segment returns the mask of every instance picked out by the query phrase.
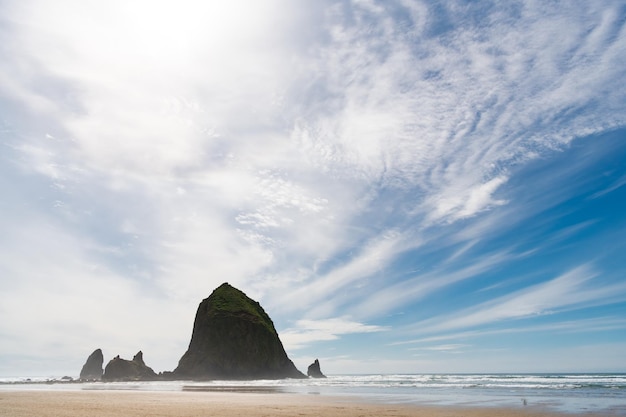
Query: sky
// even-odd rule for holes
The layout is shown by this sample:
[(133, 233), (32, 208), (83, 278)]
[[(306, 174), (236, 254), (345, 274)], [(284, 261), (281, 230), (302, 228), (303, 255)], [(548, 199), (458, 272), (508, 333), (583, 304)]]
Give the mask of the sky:
[(173, 370), (187, 348), (198, 303), (225, 281), (261, 303), (272, 319), (289, 356), (302, 371), (317, 357), (324, 373), (543, 372), (626, 372), (626, 7), (622, 0), (575, 1), (263, 0), (216, 2), (184, 0), (0, 0), (0, 375), (77, 375), (90, 352), (101, 347), (106, 361), (117, 355), (130, 359), (139, 349), (155, 372)]

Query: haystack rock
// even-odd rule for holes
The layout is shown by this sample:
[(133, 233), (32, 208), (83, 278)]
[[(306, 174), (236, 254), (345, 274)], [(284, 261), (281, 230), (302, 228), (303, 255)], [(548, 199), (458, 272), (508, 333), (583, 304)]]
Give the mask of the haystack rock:
[(185, 379), (263, 379), (306, 378), (295, 366), (288, 357), (270, 318), (258, 302), (251, 299), (239, 290), (225, 283), (213, 291), (211, 295), (200, 303), (196, 315), (190, 344), (188, 350), (182, 357), (173, 373), (176, 378)]
[(86, 362), (83, 366), (80, 373), (80, 380), (100, 380), (103, 375), (103, 360), (104, 362), (103, 354), (101, 349), (97, 349), (89, 355)]
[(315, 378), (326, 378), (326, 377), (321, 371), (320, 364), (318, 360), (319, 359), (315, 359), (314, 363), (309, 366), (307, 371), (307, 375), (310, 377)]
[(148, 367), (143, 360), (143, 354), (140, 350), (133, 358), (132, 360), (121, 359), (119, 355), (107, 363), (102, 380), (122, 380), (126, 381), (131, 380), (153, 380), (158, 378), (158, 377), (152, 368)]

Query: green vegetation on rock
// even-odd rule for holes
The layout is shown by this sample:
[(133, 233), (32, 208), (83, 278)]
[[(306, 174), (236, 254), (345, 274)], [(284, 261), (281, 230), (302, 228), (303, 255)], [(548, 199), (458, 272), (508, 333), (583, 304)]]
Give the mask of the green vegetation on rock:
[(216, 317), (225, 315), (246, 316), (248, 320), (257, 322), (265, 326), (271, 333), (277, 333), (271, 319), (263, 309), (259, 303), (247, 297), (245, 293), (232, 286), (225, 282), (213, 292), (209, 298), (211, 299), (210, 308), (206, 313), (209, 317)]

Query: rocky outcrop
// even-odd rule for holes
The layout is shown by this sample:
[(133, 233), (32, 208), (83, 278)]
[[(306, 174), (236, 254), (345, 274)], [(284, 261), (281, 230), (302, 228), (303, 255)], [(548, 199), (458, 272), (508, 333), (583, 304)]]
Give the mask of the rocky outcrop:
[(151, 368), (146, 365), (143, 359), (143, 354), (140, 350), (133, 358), (132, 360), (127, 360), (123, 359), (118, 355), (107, 364), (102, 379), (108, 381), (120, 380), (124, 381), (141, 380), (154, 380), (159, 378), (152, 368)]
[(270, 318), (257, 301), (251, 299), (239, 290), (225, 283), (213, 291), (211, 295), (200, 303), (196, 315), (191, 340), (187, 351), (180, 360), (178, 366), (173, 372), (173, 376), (180, 379), (264, 379), (305, 378), (288, 357)]
[(82, 368), (80, 374), (80, 379), (87, 381), (100, 380), (103, 375), (103, 364), (104, 360), (102, 351), (101, 349), (97, 349), (90, 354)]
[(315, 359), (314, 363), (309, 366), (307, 371), (307, 375), (310, 377), (315, 378), (326, 378), (326, 377), (321, 371), (320, 364), (318, 359)]

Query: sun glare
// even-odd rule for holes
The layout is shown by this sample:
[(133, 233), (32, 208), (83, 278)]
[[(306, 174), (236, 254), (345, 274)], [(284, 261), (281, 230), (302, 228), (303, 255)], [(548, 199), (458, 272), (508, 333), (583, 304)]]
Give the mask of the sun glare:
[(165, 56), (173, 58), (180, 54), (191, 53), (200, 48), (208, 52), (217, 53), (233, 49), (250, 48), (267, 36), (274, 28), (272, 21), (278, 11), (275, 3), (270, 1), (228, 0), (230, 1), (135, 1), (122, 4), (123, 29), (127, 32), (128, 40), (148, 56)]

